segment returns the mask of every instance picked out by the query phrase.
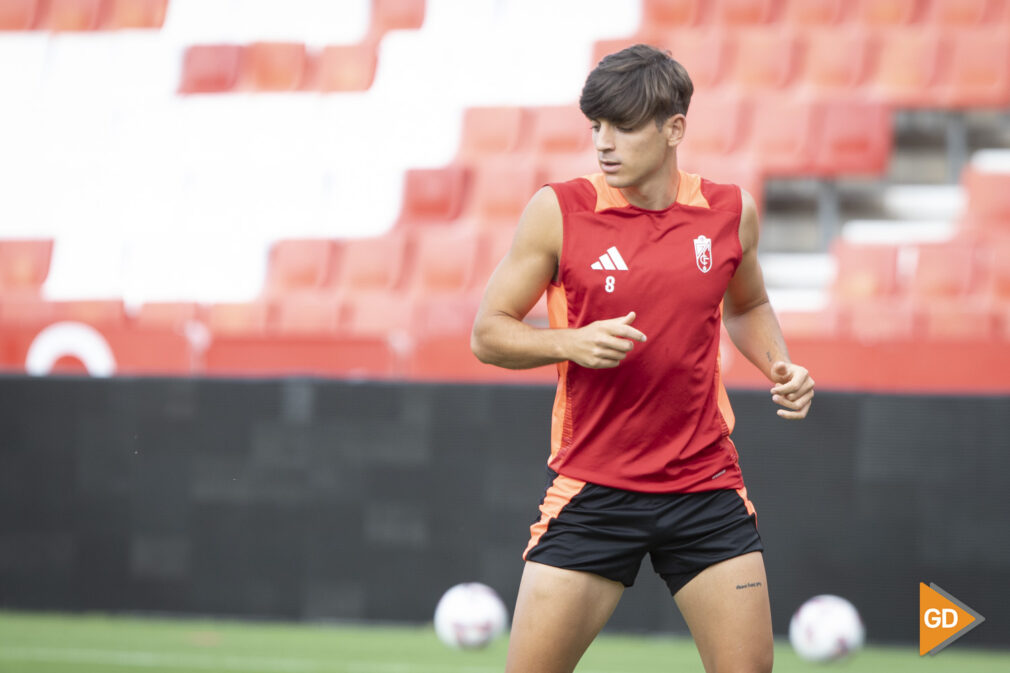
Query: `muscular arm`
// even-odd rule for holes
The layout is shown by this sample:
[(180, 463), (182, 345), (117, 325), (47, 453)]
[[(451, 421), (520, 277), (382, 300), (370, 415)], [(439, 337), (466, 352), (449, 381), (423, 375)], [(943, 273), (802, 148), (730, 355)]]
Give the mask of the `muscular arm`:
[(636, 341), (645, 341), (645, 336), (630, 325), (635, 314), (595, 322), (578, 329), (535, 328), (521, 321), (539, 299), (557, 272), (562, 242), (562, 213), (554, 190), (545, 187), (535, 194), (521, 217), (511, 248), (492, 275), (477, 313), (471, 336), (471, 349), (482, 362), (512, 369), (524, 369), (570, 360), (587, 367), (598, 368), (618, 366)]
[(757, 210), (752, 197), (744, 191), (739, 235), (743, 253), (741, 262), (728, 287), (724, 300), (724, 323), (735, 346), (775, 384), (771, 390), (774, 402), (782, 406), (777, 414), (785, 418), (796, 419), (806, 417), (812, 399), (814, 382), (805, 368), (791, 362), (779, 324), (769, 302), (757, 256), (758, 238), (758, 223)]

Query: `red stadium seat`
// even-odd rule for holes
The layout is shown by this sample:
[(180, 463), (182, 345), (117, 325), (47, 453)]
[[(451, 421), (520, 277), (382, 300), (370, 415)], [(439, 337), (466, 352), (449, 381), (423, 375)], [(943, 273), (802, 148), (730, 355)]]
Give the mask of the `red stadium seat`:
[(963, 172), (961, 181), (967, 195), (967, 205), (965, 219), (968, 224), (975, 227), (990, 228), (1010, 232), (1010, 173), (980, 171), (969, 166)]
[(778, 19), (781, 10), (782, 0), (714, 0), (714, 22), (736, 27), (771, 23)]
[(805, 52), (797, 82), (817, 95), (832, 95), (856, 91), (865, 84), (872, 68), (872, 56), (875, 40), (864, 30), (814, 29), (805, 31), (802, 38), (805, 44)]
[(841, 327), (840, 313), (836, 307), (830, 307), (825, 309), (814, 311), (789, 311), (777, 312), (777, 317), (783, 333), (787, 340), (800, 338), (834, 339), (838, 337)]
[(211, 304), (207, 310), (208, 327), (214, 335), (257, 335), (264, 334), (268, 325), (269, 307), (265, 302), (236, 302)]
[(678, 156), (713, 155), (725, 155), (739, 152), (745, 145), (750, 124), (751, 104), (748, 100), (738, 95), (717, 90), (700, 91), (693, 97), (688, 111), (685, 135), (683, 142), (678, 148)]
[(924, 305), (921, 311), (923, 324), (923, 334), (928, 340), (965, 341), (989, 341), (997, 338), (997, 313), (993, 307), (984, 304), (961, 301), (931, 301)]
[(749, 146), (753, 161), (765, 175), (795, 176), (809, 173), (814, 169), (818, 138), (818, 104), (811, 101), (770, 95), (755, 98)]
[(468, 294), (452, 294), (437, 296), (420, 297), (415, 300), (411, 326), (412, 335), (419, 339), (429, 335), (442, 334), (469, 335), (471, 330), (481, 297), (473, 292)]
[(167, 10), (168, 0), (107, 0), (109, 8), (106, 27), (112, 29), (158, 29), (163, 27)]
[(574, 154), (587, 151), (592, 149), (592, 136), (590, 124), (577, 105), (565, 105), (563, 106), (547, 106), (532, 109), (533, 150), (541, 154)]
[(1010, 33), (1007, 25), (994, 27), (948, 31), (948, 49), (943, 53), (949, 72), (946, 85), (941, 90), (940, 104), (945, 107), (960, 108), (972, 108), (985, 107), (1004, 108), (1010, 105)]
[(411, 275), (407, 289), (424, 294), (441, 293), (462, 293), (470, 289), (474, 281), (474, 269), (482, 249), (482, 240), (477, 233), (468, 229), (451, 228), (447, 229), (428, 229), (418, 230), (414, 235), (414, 243), (412, 251)]
[(291, 239), (277, 242), (271, 247), (265, 284), (265, 295), (273, 297), (294, 292), (320, 290), (329, 283), (337, 263), (339, 251), (337, 242), (329, 239)]
[(832, 254), (836, 262), (837, 271), (832, 290), (833, 298), (843, 304), (861, 303), (870, 300), (895, 296), (899, 288), (898, 277), (898, 247), (889, 245), (852, 244), (837, 239), (832, 248)]
[(842, 98), (825, 100), (818, 104), (820, 119), (814, 171), (819, 175), (830, 176), (853, 175), (885, 175), (890, 161), (893, 137), (890, 109), (883, 104), (851, 96)]
[(664, 29), (695, 25), (703, 21), (705, 12), (706, 4), (703, 0), (643, 0), (642, 7), (642, 24), (660, 30)]
[(710, 155), (687, 155), (679, 167), (688, 172), (698, 174), (711, 181), (738, 185), (752, 195), (759, 211), (763, 209), (764, 180), (760, 167), (751, 156), (744, 154)]
[(869, 343), (885, 341), (910, 341), (917, 336), (917, 315), (913, 307), (907, 302), (878, 300), (851, 304), (844, 309), (848, 317), (848, 331), (860, 342)]
[(850, 4), (849, 0), (786, 0), (783, 16), (784, 22), (799, 27), (805, 28), (824, 26), (833, 26), (842, 22), (846, 17), (846, 11)]
[(394, 339), (394, 342), (407, 338), (414, 324), (414, 316), (415, 302), (413, 297), (403, 293), (381, 290), (357, 290), (341, 294), (341, 327), (347, 333), (361, 335), (380, 335)]
[(426, 6), (425, 0), (371, 0), (372, 12), (370, 31), (370, 35), (378, 37), (391, 30), (414, 30), (422, 28)]
[(925, 0), (856, 0), (854, 4), (855, 22), (869, 28), (909, 25), (923, 18), (924, 9), (926, 4)]
[(403, 200), (399, 221), (406, 224), (425, 223), (447, 223), (457, 218), (461, 213), (470, 181), (470, 171), (464, 165), (454, 164), (443, 168), (429, 169), (408, 169), (405, 174)]
[(932, 107), (937, 105), (941, 71), (940, 66), (943, 49), (943, 40), (938, 32), (920, 28), (891, 29), (881, 37), (877, 65), (870, 79), (869, 90), (873, 96), (893, 106), (900, 107)]
[(910, 282), (910, 291), (916, 299), (954, 298), (967, 296), (978, 287), (979, 267), (977, 263), (975, 246), (968, 242), (957, 242), (918, 245), (916, 266)]
[(397, 288), (403, 276), (403, 269), (406, 257), (407, 242), (404, 236), (395, 234), (381, 236), (346, 240), (341, 260), (337, 270), (335, 287), (340, 291), (356, 293), (367, 291), (377, 291), (388, 292)]
[(377, 66), (376, 44), (367, 41), (361, 44), (328, 46), (322, 49), (315, 60), (316, 88), (323, 92), (363, 91), (369, 89), (373, 83)]
[[(599, 172), (599, 165), (596, 151), (591, 142), (591, 132), (590, 135), (590, 147), (581, 152), (573, 154), (546, 156), (541, 157), (537, 160), (535, 184), (539, 185), (565, 181)], [(508, 218), (501, 221), (509, 228), (513, 227), (516, 223), (515, 219)]]
[(201, 305), (191, 302), (148, 302), (141, 305), (133, 319), (134, 324), (140, 328), (153, 331), (157, 330), (183, 332), (187, 325), (194, 323), (206, 323), (206, 317)]
[(990, 25), (995, 22), (1006, 19), (1006, 11), (1009, 4), (1004, 0), (929, 0), (925, 19), (940, 27), (947, 28)]
[(220, 93), (232, 91), (238, 85), (244, 57), (244, 47), (237, 45), (195, 45), (187, 48), (183, 60), (180, 94)]
[(728, 83), (747, 91), (761, 91), (782, 89), (792, 84), (799, 70), (800, 64), (799, 40), (795, 35), (779, 26), (765, 28), (757, 28), (737, 31), (735, 38), (735, 52), (734, 64), (728, 75)]
[(523, 108), (516, 106), (504, 106), (500, 107), (478, 107), (468, 108), (464, 111), (461, 143), (458, 158), (466, 163), (517, 151), (524, 145), (526, 137), (529, 132), (529, 113)]
[(489, 161), (482, 164), (475, 172), (471, 193), (471, 202), (468, 209), (471, 216), (478, 219), (493, 222), (508, 219), (516, 221), (538, 187), (536, 167), (530, 163), (507, 159), (496, 161)]
[(307, 66), (307, 53), (304, 43), (289, 43), (257, 42), (246, 46), (241, 83), (243, 88), (255, 91), (273, 92), (294, 91), (301, 87)]
[(48, 0), (47, 4), (41, 5), (49, 10), (42, 15), (42, 25), (46, 28), (53, 31), (97, 31), (104, 21), (106, 12), (106, 0)]
[(298, 375), (352, 378), (387, 378), (398, 371), (397, 357), (384, 338), (347, 335), (329, 335), (323, 338), (310, 336), (297, 336), (261, 338), (230, 336), (214, 338), (205, 355), (205, 369), (209, 375), (246, 376), (291, 376)]
[(52, 255), (53, 241), (41, 239), (27, 239), (25, 240), (0, 240), (0, 297), (15, 292), (37, 294), (48, 275)]
[(9, 31), (30, 30), (35, 27), (38, 17), (40, 0), (0, 0), (0, 31)]
[(707, 30), (681, 30), (665, 35), (657, 45), (670, 51), (674, 59), (681, 63), (687, 70), (697, 91), (723, 84), (732, 68), (735, 42), (728, 31), (716, 28)]
[(342, 321), (341, 310), (342, 304), (336, 296), (313, 293), (299, 293), (279, 297), (274, 304), (274, 309), (270, 316), (269, 326), (272, 333), (284, 335), (316, 335), (335, 334), (340, 330)]
[(1010, 234), (983, 241), (979, 252), (984, 268), (984, 293), (989, 299), (1001, 304), (1006, 304), (1010, 307), (1010, 254)]

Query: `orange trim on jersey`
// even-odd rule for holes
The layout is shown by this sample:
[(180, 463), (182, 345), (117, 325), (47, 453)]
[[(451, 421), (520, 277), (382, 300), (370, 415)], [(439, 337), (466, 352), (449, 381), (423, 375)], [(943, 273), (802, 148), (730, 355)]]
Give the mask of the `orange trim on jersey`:
[(743, 501), (749, 515), (756, 515), (756, 510), (754, 506), (747, 496), (747, 491), (746, 487), (736, 490), (736, 492)]
[[(735, 427), (735, 414), (732, 408), (727, 391), (723, 383), (721, 372), (722, 367), (721, 362), (721, 345), (717, 352), (716, 367), (715, 371), (717, 392), (717, 404), (724, 428), (724, 432), (727, 436), (730, 435)], [(719, 311), (719, 320), (722, 321), (723, 302), (720, 300)]]
[[(597, 194), (595, 213), (610, 208), (622, 208), (630, 205), (620, 190), (609, 185), (603, 173), (597, 173), (585, 177), (593, 186)], [(711, 207), (701, 190), (701, 179), (699, 175), (678, 171), (679, 176), (678, 191), (674, 202), (689, 206), (707, 208)]]
[(586, 482), (564, 476), (558, 475), (547, 490), (540, 508), (541, 516), (539, 520), (531, 526), (531, 538), (523, 554), (524, 561), (527, 555), (538, 543), (547, 530), (551, 520), (556, 519), (562, 511), (585, 486)]
[[(563, 361), (557, 364), (559, 379), (552, 414), (550, 456), (548, 463), (558, 454), (564, 441), (566, 427), (569, 435), (571, 431), (568, 405), (567, 386), (567, 373), (569, 365), (569, 361)], [(551, 284), (547, 290), (547, 302), (549, 325), (553, 328), (568, 328), (568, 313), (567, 298), (564, 286)]]

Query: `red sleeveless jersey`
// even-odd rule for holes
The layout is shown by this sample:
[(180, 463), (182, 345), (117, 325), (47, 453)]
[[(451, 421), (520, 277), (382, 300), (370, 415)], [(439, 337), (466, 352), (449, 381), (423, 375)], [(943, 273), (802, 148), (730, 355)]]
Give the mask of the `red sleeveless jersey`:
[(548, 305), (551, 327), (580, 327), (597, 320), (620, 317), (635, 310), (634, 327), (647, 335), (615, 369), (588, 369), (568, 360), (558, 364), (559, 378), (552, 419), (550, 467), (561, 475), (610, 487), (643, 492), (685, 492), (743, 488), (737, 453), (729, 437), (735, 420), (720, 378), (719, 353), (722, 298), (742, 256), (738, 233), (742, 204), (739, 187), (714, 183), (681, 171), (677, 200), (665, 210), (653, 211), (631, 206), (618, 189), (608, 186), (602, 173), (549, 186), (556, 192), (563, 216), (563, 241), (557, 281), (548, 286)]

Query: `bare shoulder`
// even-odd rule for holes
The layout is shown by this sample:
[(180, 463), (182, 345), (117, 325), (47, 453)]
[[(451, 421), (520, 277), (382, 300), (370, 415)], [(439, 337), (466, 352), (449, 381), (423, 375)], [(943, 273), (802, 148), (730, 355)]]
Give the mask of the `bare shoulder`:
[(759, 233), (759, 215), (755, 200), (749, 192), (741, 187), (741, 215), (739, 229), (739, 237), (744, 254), (757, 248)]
[(545, 186), (538, 190), (529, 201), (519, 221), (513, 247), (523, 249), (536, 249), (542, 251), (550, 251), (556, 254), (560, 253), (562, 234), (562, 216), (560, 204), (556, 193), (552, 188)]

